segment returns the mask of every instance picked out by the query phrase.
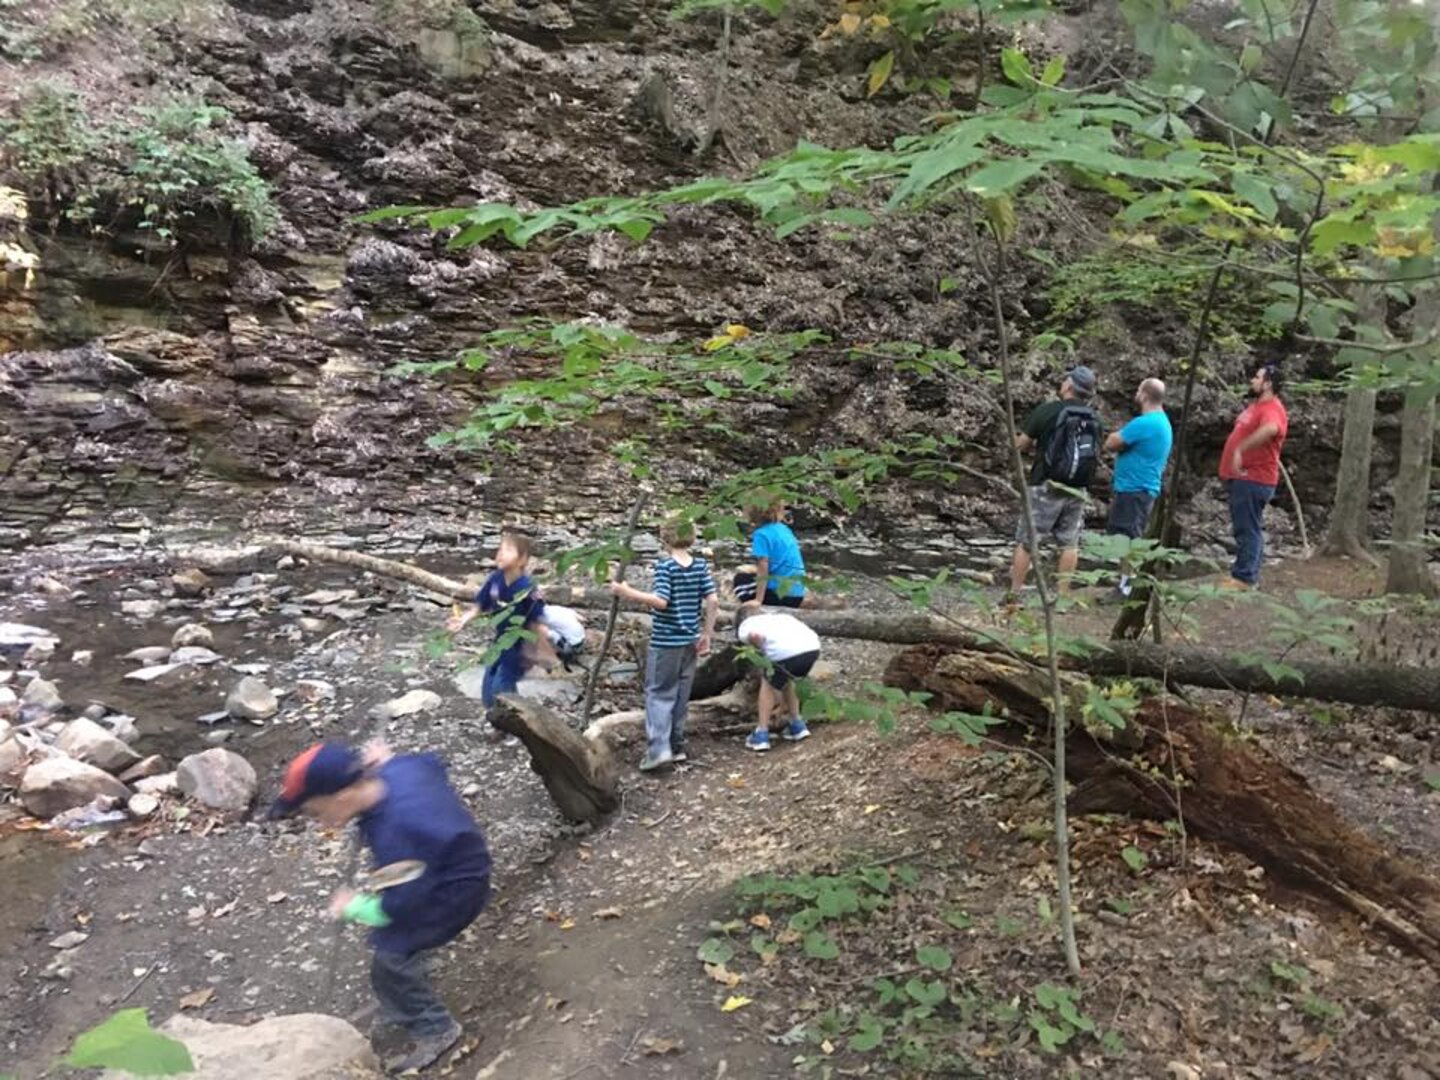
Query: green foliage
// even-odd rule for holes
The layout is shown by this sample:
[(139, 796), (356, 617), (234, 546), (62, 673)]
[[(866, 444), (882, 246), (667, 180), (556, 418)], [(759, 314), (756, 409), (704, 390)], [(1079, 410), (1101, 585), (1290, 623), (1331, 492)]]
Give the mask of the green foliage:
[(1121, 849), (1122, 858), (1131, 871), (1138, 874), (1148, 866), (1148, 858), (1143, 851), (1132, 845), (1128, 845)]
[(189, 23), (203, 23), (213, 18), (215, 5), (208, 0), (17, 0), (0, 0), (0, 57), (25, 64), (40, 60), (58, 58), (83, 41), (101, 39), (112, 47), (132, 33), (137, 39), (137, 48), (150, 46), (155, 26)]
[(115, 1068), (140, 1076), (170, 1076), (193, 1071), (195, 1066), (184, 1044), (155, 1032), (150, 1028), (145, 1009), (127, 1009), (118, 1012), (96, 1027), (78, 1036), (63, 1064), (73, 1068)]
[(77, 92), (51, 83), (36, 83), (18, 102), (14, 116), (0, 123), (0, 135), (4, 136), (3, 163), (52, 214), (63, 209), (68, 217), (102, 226), (118, 215), (172, 243), (200, 213), (237, 223), (248, 241), (260, 239), (279, 220), (268, 187), (248, 159), (246, 145), (220, 131), (229, 114), (196, 98), (177, 97), (137, 108), (119, 120), (96, 125), (89, 118)]

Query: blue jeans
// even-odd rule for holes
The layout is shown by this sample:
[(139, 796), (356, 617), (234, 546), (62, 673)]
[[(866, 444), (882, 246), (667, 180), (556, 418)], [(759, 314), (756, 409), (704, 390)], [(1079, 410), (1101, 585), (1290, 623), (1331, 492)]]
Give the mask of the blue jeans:
[(689, 698), (697, 664), (696, 646), (692, 645), (668, 647), (650, 646), (647, 656), (646, 673), (646, 730), (648, 755), (654, 758), (683, 749)]
[(421, 1039), (446, 1031), (454, 1021), (452, 1015), (437, 995), (429, 979), (428, 966), (429, 953), (424, 951), (406, 954), (377, 950), (373, 954), (370, 973), (371, 984), (378, 1001), (381, 1022), (402, 1027), (412, 1038)]
[(1274, 496), (1274, 485), (1265, 485), (1242, 479), (1228, 480), (1228, 496), (1236, 554), (1230, 573), (1233, 578), (1250, 585), (1257, 585), (1264, 555), (1263, 511)]
[(482, 685), (482, 703), (488, 708), (495, 704), (497, 695), (515, 692), (525, 669), (524, 659), (522, 646), (517, 644), (499, 655), (485, 670)]

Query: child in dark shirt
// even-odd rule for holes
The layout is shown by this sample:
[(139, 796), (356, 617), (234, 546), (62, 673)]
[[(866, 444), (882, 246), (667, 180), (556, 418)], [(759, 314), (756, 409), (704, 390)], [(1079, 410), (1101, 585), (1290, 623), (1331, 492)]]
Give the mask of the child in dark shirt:
[(387, 1069), (400, 1073), (427, 1067), (458, 1041), (463, 1030), (434, 991), (426, 966), (431, 951), (455, 939), (479, 914), (489, 899), (490, 856), (482, 832), (447, 780), (444, 764), (434, 754), (393, 755), (381, 744), (372, 744), (363, 755), (341, 742), (315, 744), (295, 758), (285, 771), (281, 795), (270, 809), (272, 819), (301, 811), (334, 828), (355, 820), (377, 869), (413, 859), (424, 865), (419, 877), (375, 894), (342, 888), (331, 898), (331, 915), (372, 927), (371, 984), (379, 1003), (381, 1023), (402, 1029), (412, 1045), (385, 1062)]
[(454, 634), (482, 614), (500, 614), (494, 621), (497, 644), (518, 627), (530, 631), (530, 638), (516, 637), (500, 651), (486, 668), (482, 686), (482, 701), (488, 710), (493, 707), (499, 694), (515, 692), (520, 679), (536, 657), (558, 663), (543, 627), (544, 605), (538, 590), (526, 573), (530, 557), (530, 544), (525, 536), (508, 531), (503, 533), (495, 557), (496, 567), (477, 592), (474, 604), (456, 613), (448, 620), (447, 627)]

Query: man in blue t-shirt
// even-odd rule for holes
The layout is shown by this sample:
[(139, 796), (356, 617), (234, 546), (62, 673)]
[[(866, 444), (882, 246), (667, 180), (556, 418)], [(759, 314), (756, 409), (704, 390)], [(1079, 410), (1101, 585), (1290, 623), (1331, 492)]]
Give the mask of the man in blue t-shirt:
[[(1165, 384), (1153, 376), (1142, 381), (1135, 396), (1139, 414), (1120, 429), (1106, 437), (1105, 448), (1117, 454), (1113, 475), (1113, 496), (1106, 533), (1127, 536), (1133, 540), (1145, 534), (1154, 503), (1160, 492), (1163, 476), (1173, 443), (1172, 427), (1164, 409)], [(1131, 589), (1129, 566), (1122, 562), (1118, 593), (1127, 597)]]

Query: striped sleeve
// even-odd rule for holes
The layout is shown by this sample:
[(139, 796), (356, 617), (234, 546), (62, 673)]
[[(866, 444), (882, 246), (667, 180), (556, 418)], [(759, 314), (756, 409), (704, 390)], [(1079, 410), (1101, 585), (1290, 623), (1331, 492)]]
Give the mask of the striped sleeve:
[(701, 594), (702, 597), (708, 597), (716, 593), (716, 587), (713, 576), (707, 562), (703, 560), (699, 560), (702, 581)]
[(654, 591), (657, 596), (669, 604), (673, 597), (673, 571), (676, 565), (670, 560), (666, 559), (657, 563), (654, 574)]

